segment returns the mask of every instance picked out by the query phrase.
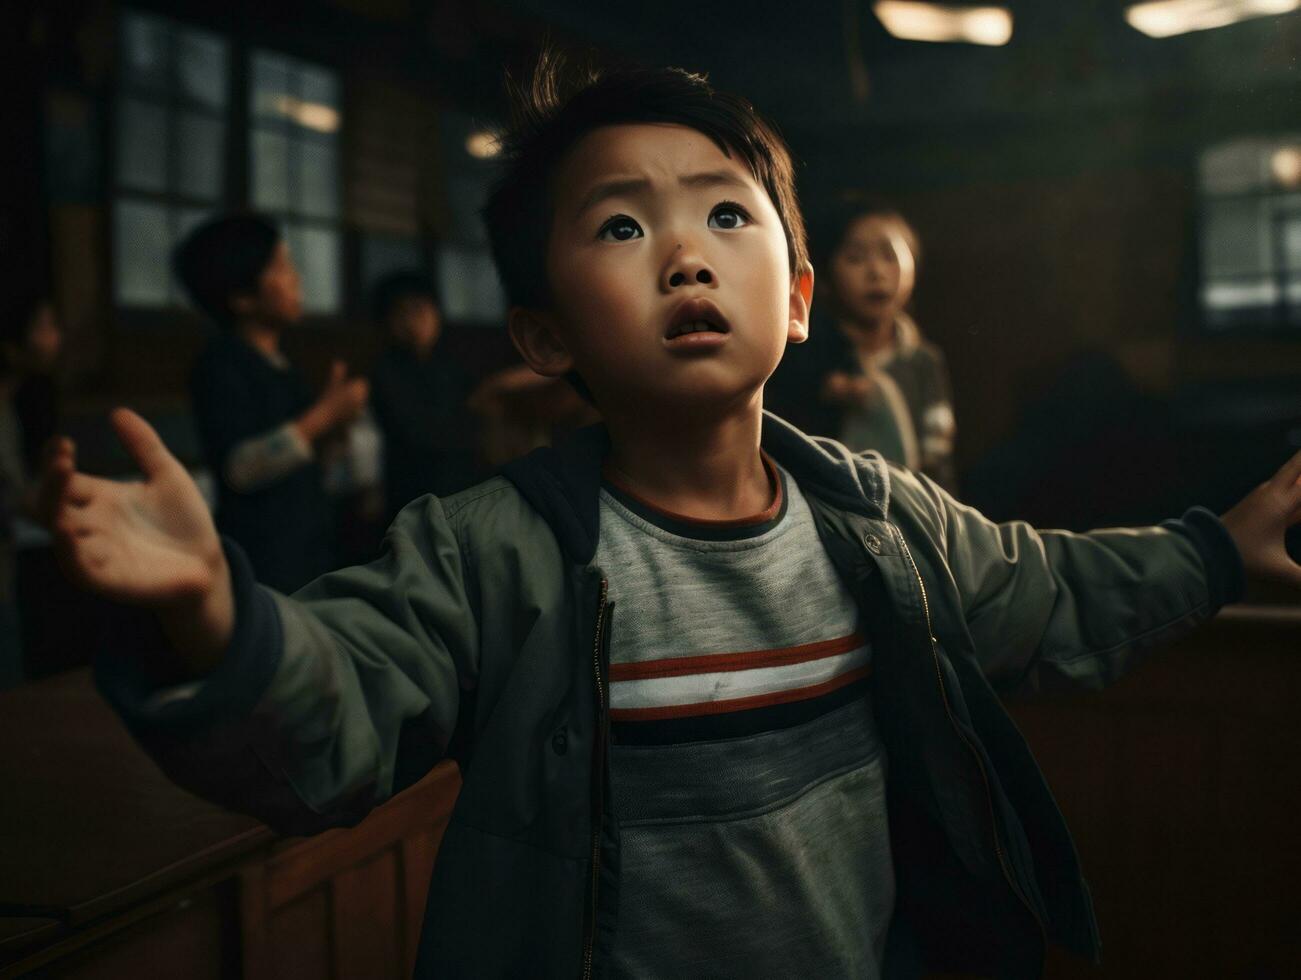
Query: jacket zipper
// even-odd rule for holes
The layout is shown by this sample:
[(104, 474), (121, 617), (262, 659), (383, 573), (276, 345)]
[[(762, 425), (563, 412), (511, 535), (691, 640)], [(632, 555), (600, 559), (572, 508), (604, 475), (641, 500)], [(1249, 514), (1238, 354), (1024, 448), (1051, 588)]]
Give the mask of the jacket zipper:
[(937, 641), (932, 624), (927, 593), (922, 577), (901, 532), (891, 525), (920, 589), (930, 646), (943, 707), (953, 729), (970, 751), (980, 773), (985, 790), (993, 832), (994, 848), (1001, 870), (1010, 888), (1038, 925), (1046, 945), (1046, 929), (1040, 917), (1020, 888), (1015, 882), (999, 838), (997, 817), (993, 802), (989, 778), (979, 753), (971, 741), (958, 725), (952, 713), (937, 652)]
[[(597, 893), (600, 864), (600, 840), (602, 807), (599, 801), (601, 787), (598, 783), (594, 788), (598, 801), (594, 807), (591, 849), (591, 869), (589, 925), (584, 947), (583, 980), (590, 980), (592, 973), (597, 907)], [(593, 652), (593, 665), (598, 707), (595, 742), (598, 751), (597, 764), (604, 766), (604, 761), (600, 756), (604, 745), (603, 730), (606, 707), (605, 702), (605, 690), (601, 666), (601, 657), (609, 581), (603, 578), (601, 582)]]

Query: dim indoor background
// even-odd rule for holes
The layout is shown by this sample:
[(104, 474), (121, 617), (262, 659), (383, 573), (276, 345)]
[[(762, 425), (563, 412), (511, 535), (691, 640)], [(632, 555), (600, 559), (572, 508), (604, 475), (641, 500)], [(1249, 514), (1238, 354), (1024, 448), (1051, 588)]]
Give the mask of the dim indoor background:
[[(192, 471), (205, 471), (188, 408), (186, 376), (209, 331), (168, 270), (171, 247), (209, 214), (252, 207), (280, 222), (302, 276), (307, 318), (284, 338), (287, 351), (319, 383), (336, 356), (365, 371), (382, 341), (367, 312), (368, 286), (396, 269), (426, 269), (440, 292), (446, 331), (439, 351), (475, 379), (516, 362), (503, 328), (505, 308), (477, 213), (493, 175), (494, 133), (504, 120), (503, 71), (525, 72), (541, 38), (594, 63), (671, 64), (708, 73), (718, 87), (743, 93), (778, 124), (797, 158), (801, 199), (811, 213), (864, 193), (891, 201), (914, 223), (923, 245), (914, 312), (952, 372), (960, 495), (992, 516), (1074, 528), (1161, 520), (1197, 502), (1222, 510), (1301, 445), (1301, 15), (1291, 0), (1104, 0), (937, 5), (896, 1), (583, 3), (578, 0), (335, 0), (279, 3), (59, 3), (5, 8), (4, 31), (24, 70), (9, 81), (2, 223), (4, 276), (47, 285), (65, 334), (58, 374), (62, 420), (89, 470), (124, 476), (129, 462), (108, 433), (106, 409), (125, 402), (143, 412)], [(32, 678), (0, 720), (5, 790), (0, 796), (0, 968), (104, 976), (141, 956), (176, 956), (188, 975), (352, 976), (350, 962), (407, 964), (424, 891), (412, 884), (435, 853), (451, 785), (425, 786), (418, 806), (318, 844), (271, 841), (265, 831), (162, 788), (88, 690), (73, 601), (60, 597), (47, 544), (20, 540), (19, 571)], [(1258, 597), (1107, 694), (1016, 707), (1075, 831), (1098, 904), (1106, 958), (1098, 976), (1286, 976), (1301, 973), (1301, 946), (1290, 912), (1297, 873), (1298, 742), (1290, 715), (1301, 672), (1301, 610)], [(140, 780), (159, 808), (188, 820), (173, 846), (134, 813), (85, 816), (87, 789), (24, 748), (48, 737), (47, 760), (112, 745), (114, 779)], [(1050, 976), (1094, 976), (1085, 966), (1053, 959)], [(113, 833), (135, 857), (102, 857)]]

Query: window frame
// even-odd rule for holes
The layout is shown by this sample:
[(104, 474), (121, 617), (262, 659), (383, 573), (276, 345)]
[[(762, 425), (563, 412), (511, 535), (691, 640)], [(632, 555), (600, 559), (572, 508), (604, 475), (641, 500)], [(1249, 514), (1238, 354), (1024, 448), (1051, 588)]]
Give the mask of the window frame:
[[(283, 44), (283, 38), (240, 32), (233, 22), (189, 15), (179, 16), (169, 8), (144, 2), (117, 9), (114, 45), (120, 59), (126, 17), (135, 14), (167, 20), (173, 28), (206, 32), (227, 45), (226, 106), (220, 115), (203, 106), (211, 117), (221, 119), (225, 128), (221, 189), (215, 201), (202, 201), (170, 190), (150, 191), (128, 187), (120, 181), (118, 170), (119, 113), (124, 99), (134, 98), (164, 106), (171, 120), (198, 108), (178, 94), (179, 86), (170, 85), (164, 102), (129, 85), (119, 62), (110, 81), (103, 133), (105, 176), (107, 288), (114, 323), (128, 330), (142, 332), (166, 331), (173, 334), (179, 325), (201, 332), (211, 327), (206, 316), (170, 295), (166, 305), (127, 304), (118, 299), (118, 270), (120, 258), (115, 240), (117, 207), (122, 200), (161, 204), (169, 208), (199, 208), (221, 210), (253, 209), (252, 136), (256, 123), (249, 108), (253, 52), (259, 49), (315, 65), (333, 73), (338, 83), (340, 125), (336, 135), (338, 212), (333, 219), (305, 219), (329, 223), (339, 236), (339, 306), (333, 313), (305, 312), (298, 326), (321, 333), (346, 329), (348, 315), (356, 300), (355, 276), (356, 254), (355, 234), (347, 225), (345, 160), (348, 135), (347, 76), (336, 56), (323, 50), (309, 50), (298, 44)], [(178, 140), (169, 132), (167, 168), (169, 180), (178, 159)], [(172, 44), (167, 68), (169, 80), (176, 77), (176, 46)], [(284, 216), (277, 212), (272, 216), (279, 222)]]
[[(1266, 340), (1301, 343), (1301, 300), (1289, 305), (1287, 293), (1290, 279), (1301, 288), (1301, 264), (1288, 267), (1285, 238), (1285, 224), (1274, 215), (1273, 227), (1268, 228), (1269, 267), (1254, 275), (1211, 276), (1207, 266), (1207, 238), (1212, 203), (1235, 201), (1267, 201), (1301, 195), (1301, 187), (1288, 187), (1281, 184), (1269, 184), (1229, 191), (1210, 191), (1204, 186), (1200, 166), (1203, 156), (1214, 147), (1242, 140), (1292, 136), (1288, 133), (1247, 133), (1219, 139), (1216, 143), (1200, 147), (1191, 165), (1195, 201), (1194, 242), (1196, 275), (1191, 299), (1196, 311), (1197, 334), (1201, 339), (1248, 340)], [(1278, 300), (1267, 306), (1244, 308), (1221, 314), (1212, 313), (1204, 298), (1204, 290), (1215, 283), (1257, 282), (1267, 278), (1278, 290)], [(1294, 213), (1301, 217), (1301, 201), (1294, 207), (1285, 207), (1282, 213)], [(1289, 316), (1289, 306), (1296, 310)]]

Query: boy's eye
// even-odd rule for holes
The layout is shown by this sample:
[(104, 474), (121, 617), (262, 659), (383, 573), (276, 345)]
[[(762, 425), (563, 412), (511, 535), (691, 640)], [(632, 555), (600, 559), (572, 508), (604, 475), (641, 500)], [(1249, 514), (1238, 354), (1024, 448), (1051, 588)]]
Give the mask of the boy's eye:
[(598, 239), (605, 241), (615, 241), (619, 242), (628, 241), (644, 235), (640, 225), (633, 219), (625, 215), (617, 215), (607, 220), (602, 226), (598, 233)]
[(749, 216), (741, 206), (730, 203), (724, 203), (719, 205), (711, 212), (708, 223), (711, 228), (722, 230), (732, 230), (740, 228), (751, 222)]

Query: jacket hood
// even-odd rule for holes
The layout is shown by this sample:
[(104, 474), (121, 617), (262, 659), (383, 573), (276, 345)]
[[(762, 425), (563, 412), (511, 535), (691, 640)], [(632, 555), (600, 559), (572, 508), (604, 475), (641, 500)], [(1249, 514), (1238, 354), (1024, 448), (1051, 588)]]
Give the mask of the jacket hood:
[[(500, 472), (549, 523), (566, 555), (577, 564), (589, 565), (595, 555), (599, 534), (599, 498), (602, 462), (609, 448), (609, 436), (603, 424), (584, 428), (556, 447), (543, 447), (505, 465)], [(888, 467), (876, 452), (854, 454), (833, 439), (808, 436), (772, 413), (764, 412), (761, 440), (763, 449), (795, 478), (801, 489), (843, 509), (881, 520), (887, 514), (889, 493)]]

